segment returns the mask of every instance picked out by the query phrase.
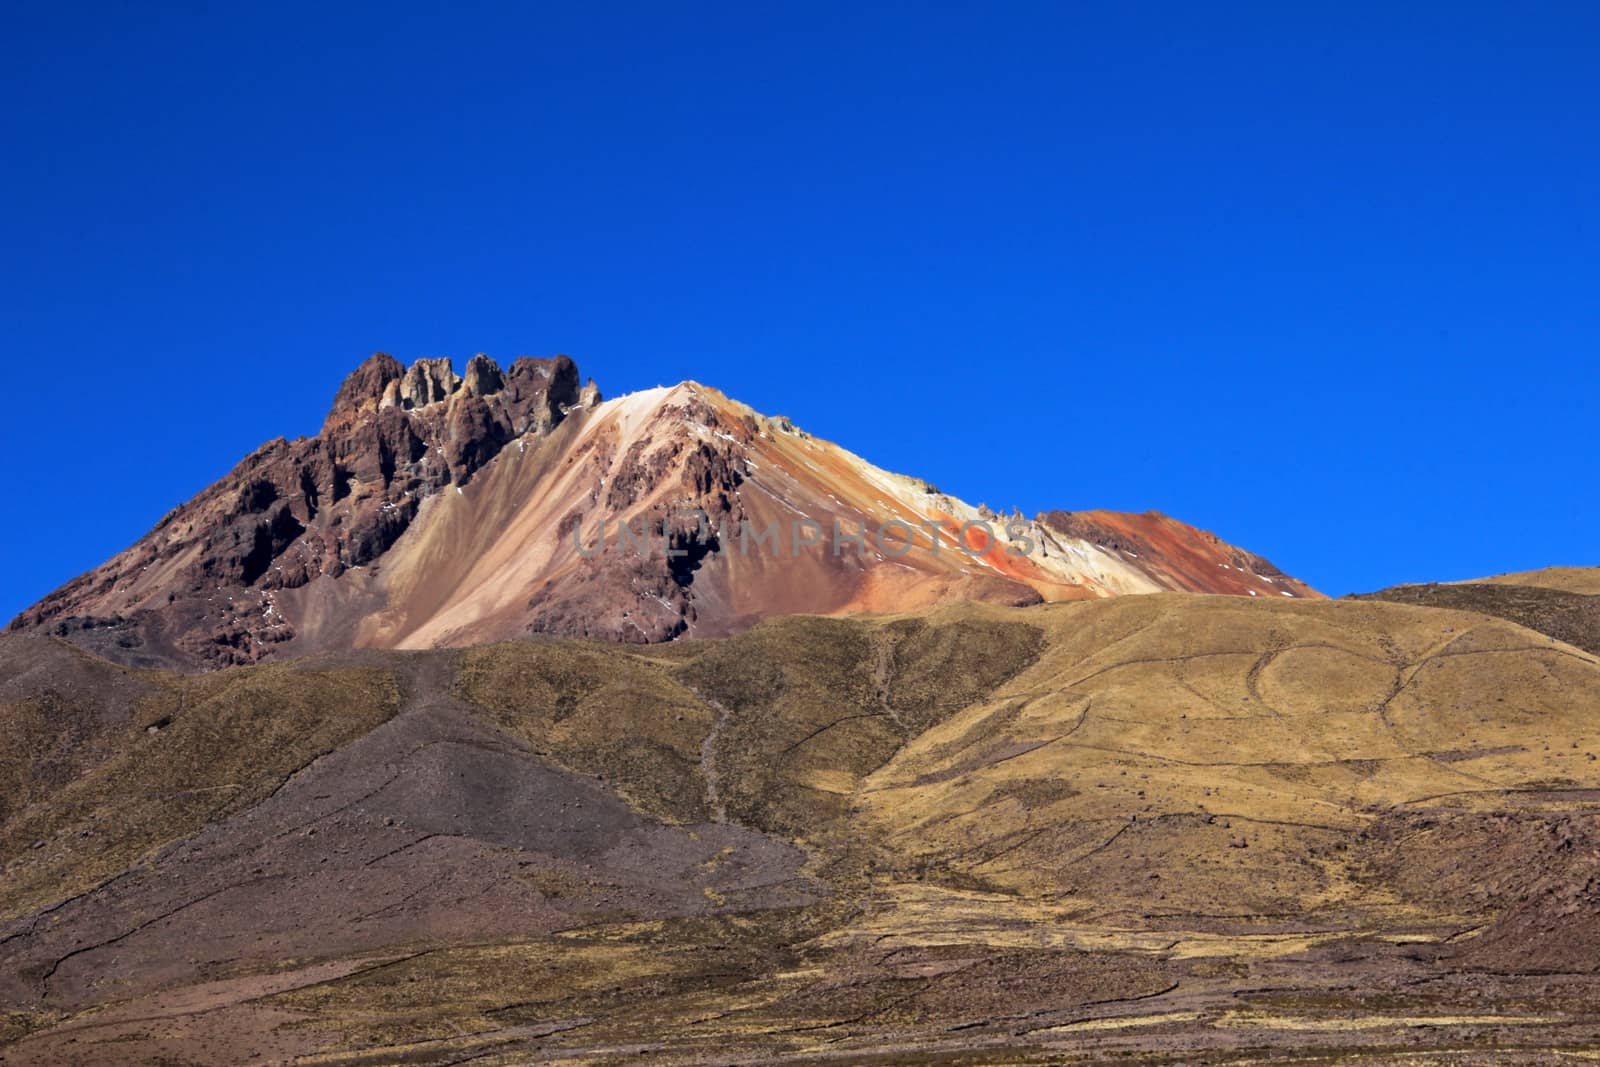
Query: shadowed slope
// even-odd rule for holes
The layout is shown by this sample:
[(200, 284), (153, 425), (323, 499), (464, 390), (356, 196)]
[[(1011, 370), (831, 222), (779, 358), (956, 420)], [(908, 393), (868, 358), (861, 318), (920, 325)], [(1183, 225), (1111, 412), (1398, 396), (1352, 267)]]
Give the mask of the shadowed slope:
[(1483, 584), (1529, 586), (1559, 590), (1584, 595), (1600, 595), (1600, 567), (1550, 567), (1532, 571), (1503, 574), (1478, 580)]
[(1600, 587), (1593, 579), (1598, 572), (1576, 568), (1554, 568), (1549, 571), (1516, 576), (1527, 580), (1518, 584), (1496, 578), (1480, 582), (1399, 586), (1365, 595), (1357, 599), (1386, 601), (1477, 612), (1516, 623), (1591, 652), (1600, 653), (1600, 595), (1573, 590)]

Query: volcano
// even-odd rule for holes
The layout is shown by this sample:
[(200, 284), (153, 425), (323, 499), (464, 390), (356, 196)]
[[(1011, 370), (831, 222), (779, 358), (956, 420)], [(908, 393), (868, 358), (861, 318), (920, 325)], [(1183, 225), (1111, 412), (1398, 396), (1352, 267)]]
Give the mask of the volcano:
[(267, 443), (113, 559), (52, 593), (11, 622), (11, 630), (45, 631), (134, 667), (218, 667), (354, 647), (405, 649), (459, 647), (537, 633), (638, 643), (731, 635), (765, 618), (783, 615), (906, 611), (965, 599), (1013, 606), (1169, 591), (1299, 599), (1321, 596), (1261, 558), (1165, 515), (1095, 511), (998, 514), (941, 492), (927, 482), (881, 469), (845, 449), (692, 381), (605, 400), (568, 357), (518, 359), (505, 369), (479, 354), (458, 375), (449, 359), (421, 359), (408, 367), (380, 352), (346, 377), (318, 436)]
[(375, 355), (347, 379), (316, 437), (270, 441), (127, 550), (28, 610), (0, 645), (0, 1060), (8, 1064), (464, 1063), (848, 1064), (1563, 1063), (1600, 1045), (1600, 570), (1563, 568), (1329, 600), (1242, 549), (1157, 513), (1047, 512), (1030, 518), (974, 507), (690, 381), (605, 400), (569, 359), (413, 363)]

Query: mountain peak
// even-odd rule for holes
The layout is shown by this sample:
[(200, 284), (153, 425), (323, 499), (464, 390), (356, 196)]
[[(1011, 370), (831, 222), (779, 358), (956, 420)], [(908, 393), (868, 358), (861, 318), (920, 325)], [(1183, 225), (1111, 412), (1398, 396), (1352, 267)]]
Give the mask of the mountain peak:
[(363, 362), (341, 383), (324, 424), (324, 432), (392, 407), (409, 413), (460, 397), (483, 399), (509, 393), (504, 399), (524, 417), (526, 403), (543, 396), (554, 397), (556, 402), (570, 406), (598, 401), (598, 390), (590, 379), (585, 398), (578, 395), (576, 364), (565, 354), (549, 358), (518, 357), (506, 371), (487, 354), (477, 353), (466, 362), (463, 374), (457, 375), (451, 357), (420, 358), (407, 367), (388, 353), (377, 352)]
[(403, 364), (387, 353), (377, 352), (364, 361), (346, 377), (336, 393), (332, 407), (325, 421), (324, 429), (338, 420), (375, 411), (389, 384), (402, 378), (406, 372)]
[(147, 665), (214, 666), (351, 646), (405, 647), (456, 646), (539, 632), (639, 642), (727, 634), (775, 614), (909, 610), (960, 598), (1017, 604), (1175, 590), (1257, 597), (1314, 597), (1318, 594), (1250, 553), (1159, 513), (1047, 512), (1030, 521), (971, 506), (917, 478), (895, 474), (691, 379), (603, 400), (569, 357), (518, 358), (504, 369), (486, 354), (473, 355), (459, 373), (448, 357), (402, 362), (377, 352), (344, 379), (318, 436), (269, 442), (119, 555), (46, 597), (12, 622), (12, 629), (45, 629), (121, 661)]

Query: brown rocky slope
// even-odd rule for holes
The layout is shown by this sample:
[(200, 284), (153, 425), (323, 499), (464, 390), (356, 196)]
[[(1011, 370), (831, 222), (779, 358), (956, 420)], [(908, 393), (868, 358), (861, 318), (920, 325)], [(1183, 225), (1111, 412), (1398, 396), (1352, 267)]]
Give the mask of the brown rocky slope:
[[(480, 354), (457, 376), (448, 360), (420, 360), (408, 368), (383, 353), (366, 360), (340, 387), (322, 430), (316, 437), (269, 442), (122, 553), (23, 611), (9, 629), (57, 635), (119, 662), (143, 666), (214, 667), (350, 647), (456, 647), (538, 632), (639, 642), (726, 634), (781, 614), (905, 610), (961, 599), (1017, 604), (1175, 590), (1293, 599), (1320, 595), (1258, 557), (1159, 513), (1049, 512), (1030, 520), (968, 505), (917, 479), (902, 477), (693, 382), (604, 401), (568, 358), (519, 359), (504, 370)], [(619, 523), (638, 535), (624, 543)]]

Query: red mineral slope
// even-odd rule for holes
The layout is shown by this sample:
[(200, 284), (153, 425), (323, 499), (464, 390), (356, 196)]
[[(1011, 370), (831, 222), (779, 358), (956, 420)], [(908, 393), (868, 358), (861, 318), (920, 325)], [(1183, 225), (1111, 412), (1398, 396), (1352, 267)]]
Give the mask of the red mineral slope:
[(318, 437), (271, 441), (121, 554), (51, 594), (12, 622), (11, 629), (53, 632), (126, 663), (215, 666), (338, 648), (456, 646), (537, 632), (642, 642), (725, 634), (777, 614), (907, 610), (956, 598), (1019, 604), (1170, 590), (1280, 597), (1320, 596), (1260, 558), (1164, 515), (1097, 512), (998, 515), (901, 476), (691, 381), (603, 401), (567, 358), (518, 360), (505, 370), (477, 355), (457, 377), (448, 360), (421, 360), (409, 368), (380, 353), (347, 378)]

